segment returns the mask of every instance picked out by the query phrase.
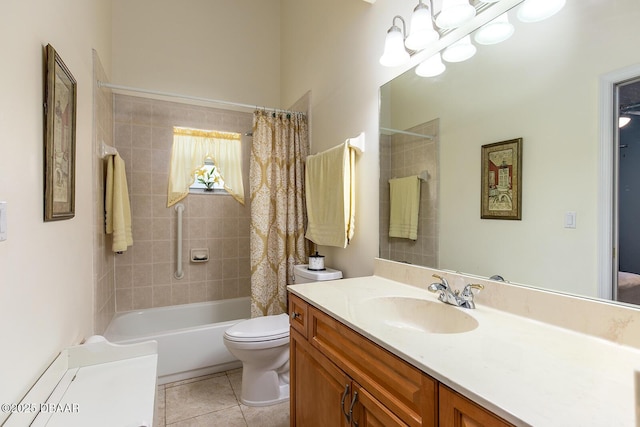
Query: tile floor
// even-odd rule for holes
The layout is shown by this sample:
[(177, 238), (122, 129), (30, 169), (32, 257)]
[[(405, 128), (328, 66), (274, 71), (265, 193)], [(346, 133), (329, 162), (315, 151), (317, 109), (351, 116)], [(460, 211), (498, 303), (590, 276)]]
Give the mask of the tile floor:
[(249, 407), (239, 402), (242, 369), (237, 369), (229, 371), (195, 378), (158, 386), (157, 403), (154, 426), (163, 427), (289, 427), (289, 402), (265, 407)]

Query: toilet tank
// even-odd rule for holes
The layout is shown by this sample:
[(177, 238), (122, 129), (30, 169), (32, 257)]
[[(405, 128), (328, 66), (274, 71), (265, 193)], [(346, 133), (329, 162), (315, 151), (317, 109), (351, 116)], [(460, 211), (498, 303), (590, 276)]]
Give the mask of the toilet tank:
[(330, 268), (326, 268), (320, 271), (308, 270), (308, 264), (302, 264), (300, 265), (294, 265), (294, 284), (308, 283), (320, 281), (335, 280), (342, 278), (342, 271), (336, 270)]

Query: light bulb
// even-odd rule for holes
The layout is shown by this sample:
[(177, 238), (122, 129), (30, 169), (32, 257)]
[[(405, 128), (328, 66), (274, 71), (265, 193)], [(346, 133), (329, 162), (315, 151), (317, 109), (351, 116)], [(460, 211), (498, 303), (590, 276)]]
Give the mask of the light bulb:
[(424, 3), (419, 3), (414, 10), (410, 22), (410, 33), (405, 42), (406, 48), (416, 51), (422, 50), (431, 43), (439, 39), (439, 34), (434, 30), (429, 8)]
[(446, 29), (451, 29), (456, 28), (472, 19), (476, 14), (475, 8), (469, 4), (468, 0), (443, 0), (442, 9), (436, 18), (436, 24), (439, 28)]
[(514, 34), (514, 26), (509, 22), (507, 13), (506, 12), (483, 26), (475, 33), (474, 40), (478, 43), (484, 45), (496, 44), (506, 40)]
[(627, 125), (631, 120), (631, 118), (630, 117), (622, 116), (623, 117), (619, 117), (619, 128), (621, 128)]
[(461, 62), (466, 60), (474, 56), (476, 52), (476, 48), (471, 42), (470, 36), (468, 35), (454, 43), (444, 50), (442, 57), (445, 61), (450, 62)]
[(541, 21), (554, 15), (558, 12), (565, 6), (566, 0), (525, 0), (518, 9), (517, 16), (520, 21), (529, 23)]
[(401, 65), (409, 60), (410, 56), (406, 50), (404, 44), (403, 35), (399, 27), (394, 25), (389, 30), (386, 36), (384, 52), (380, 59), (380, 63), (384, 66), (392, 67)]
[(442, 62), (440, 53), (436, 53), (420, 64), (416, 67), (415, 71), (418, 76), (425, 77), (433, 77), (441, 74), (445, 71), (446, 67)]

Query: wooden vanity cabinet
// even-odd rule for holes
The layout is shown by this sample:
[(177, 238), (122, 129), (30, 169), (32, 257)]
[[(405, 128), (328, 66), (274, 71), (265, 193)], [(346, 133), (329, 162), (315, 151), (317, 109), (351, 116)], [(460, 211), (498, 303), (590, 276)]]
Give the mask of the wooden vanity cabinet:
[(290, 426), (295, 427), (366, 427), (423, 426), (464, 427), (507, 427), (512, 425), (461, 395), (450, 389), (411, 365), (289, 292), (289, 311), (291, 322), (290, 347)]
[[(300, 427), (327, 426), (437, 426), (437, 382), (414, 367), (314, 307), (309, 305), (294, 295), (289, 294), (290, 318), (297, 319), (291, 328), (291, 357), (290, 361), (291, 389), (291, 425)], [(306, 309), (306, 318), (300, 315)]]
[(512, 424), (508, 423), (472, 401), (445, 386), (440, 383), (439, 390), (439, 426), (446, 427), (480, 427), (484, 426), (499, 427), (512, 427)]

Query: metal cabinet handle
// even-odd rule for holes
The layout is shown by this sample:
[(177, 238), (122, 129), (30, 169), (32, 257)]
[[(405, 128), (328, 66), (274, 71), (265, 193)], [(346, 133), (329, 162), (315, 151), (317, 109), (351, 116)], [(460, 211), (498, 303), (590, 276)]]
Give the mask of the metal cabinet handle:
[[(358, 395), (357, 391), (354, 391), (354, 393), (352, 401), (350, 405), (349, 412), (349, 419), (352, 419), (354, 406), (357, 400), (358, 396)], [(358, 423), (355, 421), (353, 421), (353, 425), (356, 427), (358, 427)]]
[(344, 415), (346, 419), (347, 423), (350, 423), (350, 416), (345, 410), (344, 406), (346, 397), (348, 393), (350, 388), (349, 384), (346, 384), (345, 387), (341, 400), (341, 410)]
[(301, 314), (294, 311), (292, 311), (290, 316), (292, 320), (296, 319), (297, 318), (301, 318), (302, 316)]

